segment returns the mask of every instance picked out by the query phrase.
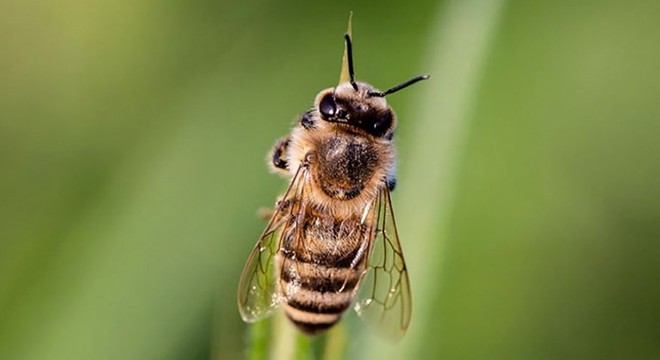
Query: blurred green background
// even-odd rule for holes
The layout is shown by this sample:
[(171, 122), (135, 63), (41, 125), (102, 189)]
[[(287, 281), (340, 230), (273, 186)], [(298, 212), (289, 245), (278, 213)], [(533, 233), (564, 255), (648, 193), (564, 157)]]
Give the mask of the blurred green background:
[(434, 77), (388, 99), (399, 115), (399, 184), (393, 200), (413, 288), (414, 315), (406, 339), (392, 347), (362, 328), (353, 312), (347, 316), (347, 358), (538, 359), (660, 359), (660, 1), (574, 1), (470, 0), (402, 2), (208, 1), (2, 1), (0, 10), (0, 359), (235, 359), (245, 355), (248, 327), (240, 321), (234, 301), (241, 266), (265, 224), (255, 216), (257, 208), (271, 206), (285, 182), (268, 172), (263, 158), (276, 139), (288, 131), (296, 115), (309, 107), (317, 91), (337, 83), (348, 11), (352, 10), (357, 77), (384, 89), (423, 72)]

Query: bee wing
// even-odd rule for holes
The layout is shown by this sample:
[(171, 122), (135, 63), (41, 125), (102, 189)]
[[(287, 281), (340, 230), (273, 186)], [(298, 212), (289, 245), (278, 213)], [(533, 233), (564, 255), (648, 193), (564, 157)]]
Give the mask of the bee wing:
[(389, 190), (384, 187), (375, 203), (375, 211), (372, 211), (373, 223), (367, 268), (363, 278), (354, 308), (363, 320), (378, 332), (391, 339), (397, 341), (406, 333), (411, 317), (411, 295), (407, 270), (400, 244), (393, 212)]
[(247, 322), (255, 322), (272, 314), (283, 299), (279, 292), (278, 285), (278, 278), (275, 274), (275, 256), (281, 247), (283, 236), (287, 232), (286, 225), (293, 214), (292, 199), (299, 197), (305, 182), (308, 177), (306, 167), (300, 166), (283, 197), (277, 204), (275, 211), (264, 231), (251, 252), (242, 272), (238, 287), (238, 306), (242, 319)]

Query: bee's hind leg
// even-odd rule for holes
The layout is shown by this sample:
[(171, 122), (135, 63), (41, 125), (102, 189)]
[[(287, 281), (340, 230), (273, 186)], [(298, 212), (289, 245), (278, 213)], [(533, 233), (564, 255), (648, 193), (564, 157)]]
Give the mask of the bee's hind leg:
[(263, 220), (268, 220), (272, 218), (277, 212), (281, 212), (286, 210), (290, 208), (292, 202), (291, 199), (284, 200), (282, 196), (279, 196), (274, 208), (259, 208), (257, 212), (258, 217)]
[(263, 207), (265, 208), (259, 208), (257, 212), (257, 214), (258, 218), (262, 220), (267, 221), (270, 219), (271, 219), (275, 212), (273, 208), (267, 208)]

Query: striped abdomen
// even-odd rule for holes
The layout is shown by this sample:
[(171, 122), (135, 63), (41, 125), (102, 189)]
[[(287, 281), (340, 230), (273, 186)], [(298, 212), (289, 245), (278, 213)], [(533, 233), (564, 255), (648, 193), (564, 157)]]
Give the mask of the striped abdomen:
[(283, 308), (288, 318), (302, 331), (308, 334), (316, 334), (325, 330), (337, 323), (348, 308), (356, 291), (365, 265), (365, 257), (368, 243), (366, 226), (354, 220), (335, 221), (327, 218), (312, 217), (299, 231), (294, 231), (291, 237), (287, 235), (278, 255), (278, 267), (280, 271), (280, 291), (284, 297)]

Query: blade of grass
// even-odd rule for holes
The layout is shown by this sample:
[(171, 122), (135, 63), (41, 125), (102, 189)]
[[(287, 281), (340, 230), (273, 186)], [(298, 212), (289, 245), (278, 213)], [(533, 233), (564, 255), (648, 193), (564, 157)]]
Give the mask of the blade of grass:
[(297, 331), (296, 330), (295, 339), (296, 342), (294, 350), (295, 351), (293, 359), (298, 360), (302, 360), (315, 359), (314, 352), (314, 346), (312, 338)]
[(258, 322), (249, 327), (249, 346), (247, 350), (247, 358), (251, 360), (258, 360), (267, 359), (267, 355), (269, 346), (269, 331), (273, 325), (271, 319)]
[(480, 78), (492, 35), (496, 29), (505, 0), (454, 0), (447, 3), (441, 10), (436, 22), (437, 26), (430, 35), (429, 56), (431, 80), (424, 84), (425, 92), (415, 108), (419, 111), (406, 118), (414, 124), (414, 140), (405, 152), (401, 168), (401, 184), (395, 201), (404, 250), (410, 272), (414, 306), (411, 325), (405, 338), (396, 348), (385, 346), (383, 340), (370, 337), (357, 358), (366, 359), (421, 358), (425, 340), (425, 324), (433, 319), (434, 295), (441, 283), (441, 272), (446, 241), (446, 224), (452, 205), (452, 195), (455, 184), (457, 164), (462, 155), (470, 117)]
[(270, 359), (275, 360), (280, 360), (278, 359), (286, 360), (294, 358), (295, 350), (297, 346), (296, 335), (296, 331), (292, 324), (286, 319), (280, 311), (278, 311), (273, 318), (273, 326), (271, 326), (271, 335), (273, 339)]
[(339, 360), (344, 359), (345, 355), (347, 342), (346, 329), (344, 322), (340, 322), (331, 329), (329, 331), (326, 337), (322, 359), (325, 360)]
[(299, 332), (294, 327), (279, 311), (272, 319), (258, 322), (250, 326), (248, 347), (246, 351), (246, 357), (251, 360), (271, 359), (275, 360), (282, 359), (293, 359), (302, 360), (320, 358), (326, 360), (338, 360), (344, 358), (347, 341), (345, 326), (341, 323), (333, 327), (327, 334), (316, 337), (307, 336)]

